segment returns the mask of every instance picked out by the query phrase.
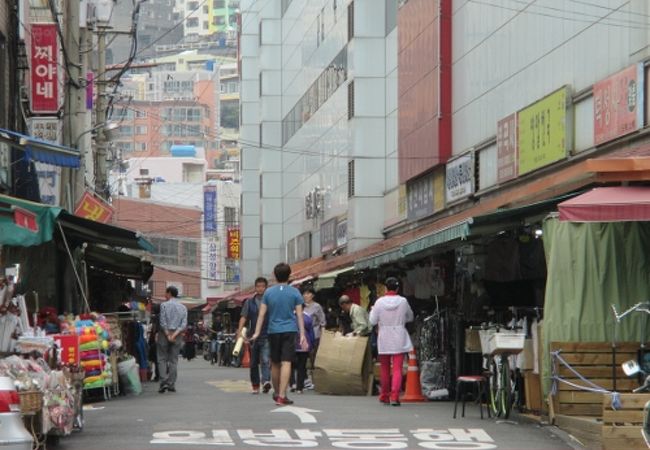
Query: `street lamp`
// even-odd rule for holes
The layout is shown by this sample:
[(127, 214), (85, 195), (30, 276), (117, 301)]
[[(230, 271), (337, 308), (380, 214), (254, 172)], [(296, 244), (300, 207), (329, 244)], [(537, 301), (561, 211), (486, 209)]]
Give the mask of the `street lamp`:
[(85, 131), (78, 136), (75, 142), (75, 148), (78, 148), (80, 140), (84, 135), (95, 132), (102, 128), (104, 133), (107, 138), (111, 139), (114, 137), (112, 133), (120, 127), (120, 123), (112, 121), (107, 122), (101, 123), (90, 129)]

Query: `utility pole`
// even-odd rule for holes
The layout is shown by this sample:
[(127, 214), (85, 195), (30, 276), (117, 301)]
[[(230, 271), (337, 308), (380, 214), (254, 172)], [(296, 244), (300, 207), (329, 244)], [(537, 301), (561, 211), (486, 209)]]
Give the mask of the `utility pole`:
[(97, 97), (96, 124), (99, 126), (95, 140), (96, 148), (96, 165), (95, 188), (96, 193), (104, 199), (108, 199), (109, 195), (108, 182), (107, 157), (107, 148), (108, 144), (104, 128), (106, 121), (106, 109), (107, 107), (106, 98), (106, 36), (108, 25), (102, 22), (97, 24), (98, 44), (98, 72), (96, 85), (97, 87)]

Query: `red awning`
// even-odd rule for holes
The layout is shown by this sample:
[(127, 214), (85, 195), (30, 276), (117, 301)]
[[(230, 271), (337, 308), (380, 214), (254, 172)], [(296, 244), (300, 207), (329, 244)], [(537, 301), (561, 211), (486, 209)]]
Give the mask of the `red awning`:
[(575, 222), (612, 222), (635, 221), (650, 221), (650, 187), (604, 187), (595, 189), (574, 198), (558, 204), (560, 220)]

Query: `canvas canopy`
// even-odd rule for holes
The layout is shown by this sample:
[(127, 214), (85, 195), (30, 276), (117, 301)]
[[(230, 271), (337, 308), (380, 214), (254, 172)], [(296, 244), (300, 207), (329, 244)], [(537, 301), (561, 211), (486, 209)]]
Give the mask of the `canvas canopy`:
[(575, 222), (611, 222), (634, 221), (650, 221), (650, 187), (632, 186), (619, 186), (597, 188), (559, 204), (560, 220)]

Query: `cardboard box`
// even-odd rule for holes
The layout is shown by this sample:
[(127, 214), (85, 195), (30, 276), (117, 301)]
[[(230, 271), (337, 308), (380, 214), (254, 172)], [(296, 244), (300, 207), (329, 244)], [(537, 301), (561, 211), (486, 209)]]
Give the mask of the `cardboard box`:
[(481, 343), (479, 334), (479, 330), (474, 330), (467, 328), (465, 331), (465, 353), (482, 353)]
[(368, 337), (357, 336), (348, 338), (340, 333), (326, 331), (322, 334), (315, 362), (315, 367), (313, 373), (313, 381), (316, 391), (323, 394), (348, 395), (367, 395), (369, 380), (372, 373), (370, 349), (368, 343)]

